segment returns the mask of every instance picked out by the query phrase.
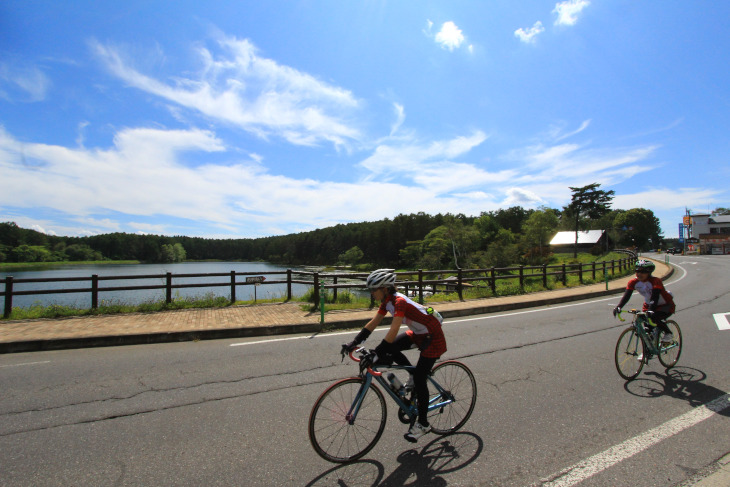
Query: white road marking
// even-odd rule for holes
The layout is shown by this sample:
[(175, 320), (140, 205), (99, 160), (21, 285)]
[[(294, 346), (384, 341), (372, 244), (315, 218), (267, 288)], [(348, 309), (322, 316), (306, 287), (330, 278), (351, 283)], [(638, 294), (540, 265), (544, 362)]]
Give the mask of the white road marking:
[[(556, 306), (552, 306), (548, 308), (544, 308), (522, 311), (518, 311), (511, 313), (506, 313), (495, 315), (444, 321), (444, 326), (450, 326), (454, 324), (478, 320), (484, 320), (493, 319), (516, 315), (557, 310), (563, 308), (586, 305), (598, 302), (607, 301), (611, 300), (616, 301), (615, 297), (586, 302)], [(282, 338), (270, 339), (247, 342), (234, 343), (229, 345), (231, 347), (257, 344), (278, 342), (282, 341), (308, 339), (323, 338), (341, 335), (350, 335), (354, 332), (350, 330), (341, 332)], [(380, 331), (388, 331), (389, 327), (379, 327), (373, 333)], [(406, 329), (407, 325), (403, 325), (400, 329)]]
[(542, 479), (537, 485), (543, 487), (567, 487), (575, 485), (600, 472), (684, 430), (697, 424), (730, 407), (730, 394), (726, 394), (700, 407), (694, 408), (690, 411), (626, 441), (588, 458), (549, 477)]
[(14, 367), (32, 365), (50, 363), (50, 361), (42, 361), (38, 362), (24, 363), (14, 364), (0, 365), (0, 368), (10, 367)]
[[(495, 319), (510, 316), (549, 311), (578, 306), (581, 306), (606, 301), (613, 301), (617, 302), (618, 297), (612, 297), (577, 303), (554, 306), (530, 310), (499, 314), (500, 315), (485, 316), (444, 321), (444, 325), (448, 324), (450, 326), (454, 324), (478, 320), (482, 320)], [(230, 344), (231, 347), (269, 343), (292, 340), (311, 339), (323, 337), (329, 337), (348, 334), (352, 334), (352, 330), (335, 333), (319, 334), (295, 337), (280, 338), (236, 343)], [(682, 276), (671, 282), (673, 284), (682, 280), (687, 276), (687, 270), (676, 264), (672, 264), (683, 272)], [(380, 327), (374, 331), (387, 331), (388, 327)], [(399, 329), (406, 329), (405, 325)]]
[(730, 315), (730, 313), (719, 313), (712, 315), (715, 321), (719, 330), (726, 330), (730, 329), (730, 321), (728, 318)]

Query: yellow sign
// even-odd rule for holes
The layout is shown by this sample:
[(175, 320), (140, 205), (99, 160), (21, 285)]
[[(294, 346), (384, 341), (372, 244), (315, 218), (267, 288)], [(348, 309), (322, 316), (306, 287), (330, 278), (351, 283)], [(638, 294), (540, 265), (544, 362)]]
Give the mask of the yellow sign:
[(683, 219), (683, 224), (686, 226), (692, 225), (692, 220), (690, 216), (684, 216)]

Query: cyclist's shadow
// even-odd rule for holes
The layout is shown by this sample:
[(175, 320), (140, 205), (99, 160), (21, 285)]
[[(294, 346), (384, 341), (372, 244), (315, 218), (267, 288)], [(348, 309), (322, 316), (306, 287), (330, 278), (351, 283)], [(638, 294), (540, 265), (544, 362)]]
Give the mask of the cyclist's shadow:
[(436, 438), (420, 449), (412, 449), (402, 452), (397, 458), (399, 466), (384, 479), (384, 465), (372, 460), (359, 461), (335, 467), (325, 472), (306, 485), (309, 487), (330, 485), (345, 486), (382, 486), (392, 487), (409, 485), (429, 487), (441, 487), (449, 484), (441, 475), (463, 468), (478, 458), (483, 449), (483, 442), (479, 436), (468, 432), (458, 432), (451, 435)]
[[(633, 387), (640, 389), (641, 393), (629, 390), (633, 386), (628, 382), (625, 387), (633, 394), (640, 395), (644, 397), (653, 397), (668, 396), (687, 401), (693, 407), (701, 406), (713, 400), (726, 394), (726, 392), (705, 383), (707, 376), (703, 371), (688, 367), (675, 367), (662, 374), (652, 371), (647, 372), (645, 376), (653, 376), (653, 378), (644, 378), (634, 381)], [(726, 408), (718, 413), (730, 417), (730, 408)]]

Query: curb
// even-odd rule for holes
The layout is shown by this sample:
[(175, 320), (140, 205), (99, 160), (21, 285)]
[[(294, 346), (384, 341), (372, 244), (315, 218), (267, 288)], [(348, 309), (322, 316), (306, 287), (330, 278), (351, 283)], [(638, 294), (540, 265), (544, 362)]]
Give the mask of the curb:
[[(42, 340), (35, 340), (6, 343), (0, 343), (0, 353), (13, 353), (83, 348), (164, 343), (190, 341), (238, 338), (304, 333), (320, 333), (325, 330), (357, 328), (363, 326), (369, 319), (337, 319), (324, 323), (309, 323), (255, 327), (219, 329), (165, 333), (138, 334)], [(622, 289), (583, 293), (568, 296), (540, 299), (532, 301), (491, 305), (481, 305), (466, 309), (456, 310), (445, 310), (440, 313), (445, 318), (450, 318), (507, 311), (574, 301), (620, 293)], [(388, 324), (392, 318), (386, 318), (381, 326)]]
[[(21, 341), (16, 342), (0, 343), (0, 353), (14, 353), (100, 347), (152, 344), (220, 339), (241, 338), (302, 333), (317, 333), (337, 329), (345, 329), (361, 327), (370, 319), (358, 319), (335, 319), (324, 324), (312, 323), (235, 328), (199, 330), (164, 333), (133, 334), (125, 335)], [(444, 310), (439, 312), (445, 318), (451, 318), (508, 311), (527, 308), (552, 305), (622, 293), (625, 289), (619, 289), (584, 292), (571, 295), (550, 297), (531, 301), (509, 303), (493, 305), (477, 305), (473, 307), (459, 310)], [(662, 280), (668, 279), (674, 273), (674, 268), (669, 265), (669, 270)], [(381, 326), (389, 324), (392, 318), (386, 318)]]

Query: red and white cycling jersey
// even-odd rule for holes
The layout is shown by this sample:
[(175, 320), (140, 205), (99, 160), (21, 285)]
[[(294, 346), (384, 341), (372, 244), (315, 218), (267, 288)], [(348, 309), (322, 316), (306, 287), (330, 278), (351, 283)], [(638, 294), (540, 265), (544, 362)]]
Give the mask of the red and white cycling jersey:
[(403, 316), (403, 323), (409, 327), (408, 334), (415, 343), (420, 346), (422, 340), (426, 335), (430, 336), (428, 345), (422, 350), (422, 354), (426, 357), (440, 357), (446, 350), (446, 343), (442, 328), (441, 323), (436, 317), (427, 313), (426, 307), (412, 300), (406, 296), (400, 293), (389, 295), (379, 308), (378, 313), (382, 315), (389, 313), (394, 317)]
[(673, 308), (674, 302), (671, 293), (664, 288), (662, 280), (657, 277), (652, 276), (643, 282), (636, 278), (630, 280), (627, 285), (627, 289), (638, 291), (644, 299), (644, 304), (643, 308), (645, 311), (648, 309), (653, 290), (657, 288), (660, 292), (658, 302), (658, 306), (662, 306), (667, 305)]

